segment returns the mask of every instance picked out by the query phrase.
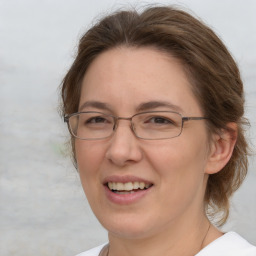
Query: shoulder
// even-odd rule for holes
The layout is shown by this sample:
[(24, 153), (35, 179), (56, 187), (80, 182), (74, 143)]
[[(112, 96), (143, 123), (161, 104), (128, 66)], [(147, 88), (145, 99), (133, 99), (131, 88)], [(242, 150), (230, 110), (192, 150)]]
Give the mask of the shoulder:
[(217, 239), (211, 243), (198, 253), (196, 256), (256, 256), (256, 247), (252, 245), (238, 234), (234, 232), (228, 232), (221, 237)]
[(102, 249), (106, 244), (103, 244), (99, 246), (91, 249), (87, 251), (81, 253), (75, 256), (98, 256), (100, 252)]

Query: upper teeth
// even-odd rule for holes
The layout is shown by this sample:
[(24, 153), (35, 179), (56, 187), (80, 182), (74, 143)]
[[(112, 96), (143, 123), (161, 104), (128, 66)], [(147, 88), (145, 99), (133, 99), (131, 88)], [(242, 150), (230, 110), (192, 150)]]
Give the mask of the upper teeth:
[(135, 181), (137, 182), (129, 182), (125, 183), (117, 182), (108, 182), (108, 185), (109, 189), (113, 190), (128, 191), (136, 189), (140, 189), (149, 188), (150, 184), (147, 184), (143, 182), (139, 182)]

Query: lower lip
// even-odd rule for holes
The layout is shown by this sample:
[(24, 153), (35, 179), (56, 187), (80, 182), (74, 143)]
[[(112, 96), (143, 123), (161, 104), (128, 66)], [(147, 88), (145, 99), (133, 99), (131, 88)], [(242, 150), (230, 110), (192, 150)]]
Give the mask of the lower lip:
[(151, 190), (153, 186), (145, 190), (139, 190), (133, 193), (122, 194), (118, 194), (111, 191), (108, 187), (109, 186), (104, 186), (106, 195), (109, 200), (114, 203), (117, 204), (125, 205), (135, 203), (139, 201), (149, 193), (150, 193)]

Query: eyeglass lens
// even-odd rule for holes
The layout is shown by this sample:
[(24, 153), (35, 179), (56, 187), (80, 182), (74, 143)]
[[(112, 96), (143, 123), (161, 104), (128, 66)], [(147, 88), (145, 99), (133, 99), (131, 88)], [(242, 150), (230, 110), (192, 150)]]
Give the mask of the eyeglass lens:
[[(149, 112), (141, 113), (137, 114), (132, 117), (132, 129), (135, 135), (140, 138), (145, 139), (163, 139), (176, 137), (180, 135), (182, 128), (182, 117), (179, 113), (171, 112), (155, 112)], [(106, 114), (97, 112), (84, 112), (73, 115), (69, 117), (69, 126), (72, 133), (75, 137), (86, 140), (101, 139), (111, 136), (114, 130), (118, 125), (115, 124), (121, 121), (122, 118), (115, 117), (111, 115)]]

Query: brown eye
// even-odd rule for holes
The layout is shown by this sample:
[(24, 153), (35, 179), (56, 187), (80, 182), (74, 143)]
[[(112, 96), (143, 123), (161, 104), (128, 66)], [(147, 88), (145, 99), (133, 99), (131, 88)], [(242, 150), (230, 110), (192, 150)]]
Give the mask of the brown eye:
[(109, 121), (103, 117), (97, 116), (99, 117), (92, 117), (87, 120), (86, 119), (86, 124), (95, 123), (105, 123)]
[(159, 116), (155, 116), (157, 117), (152, 117), (148, 119), (147, 119), (146, 123), (154, 124), (158, 125), (156, 124), (162, 125), (160, 124), (165, 125), (174, 125), (175, 123), (174, 121), (168, 118)]

